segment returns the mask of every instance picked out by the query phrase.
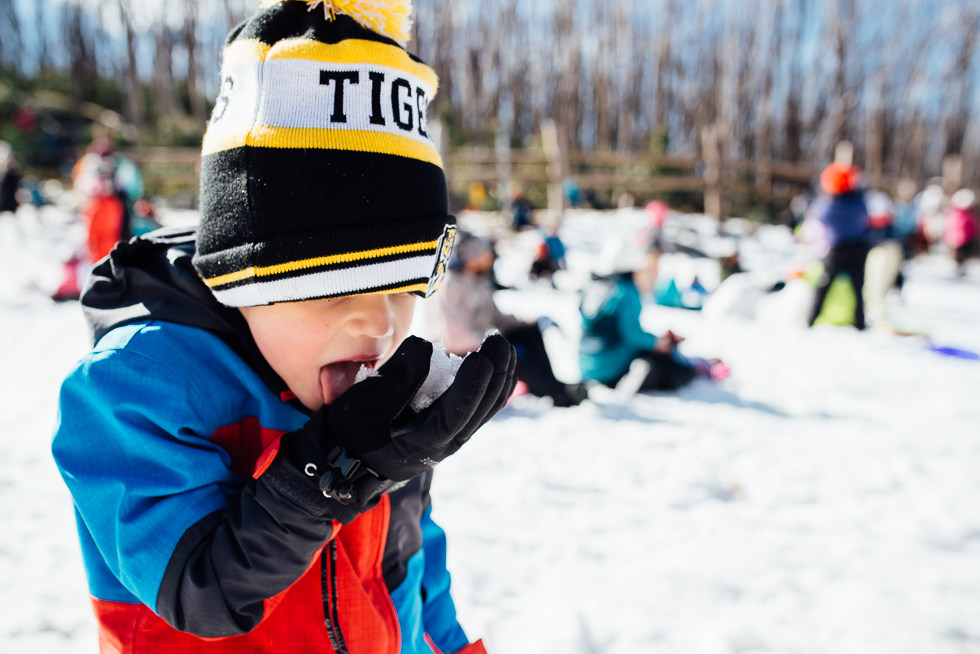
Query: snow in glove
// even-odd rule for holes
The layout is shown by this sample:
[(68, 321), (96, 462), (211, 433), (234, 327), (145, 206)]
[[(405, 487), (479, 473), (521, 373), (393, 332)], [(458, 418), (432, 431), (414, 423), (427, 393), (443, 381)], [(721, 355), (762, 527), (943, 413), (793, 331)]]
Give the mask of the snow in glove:
[(416, 414), (408, 405), (426, 380), (432, 355), (432, 343), (411, 335), (378, 371), (379, 375), (355, 384), (329, 405), (323, 406), (304, 427), (283, 437), (283, 452), (291, 463), (317, 483), (322, 493), (332, 504), (335, 517), (346, 525), (362, 512), (374, 507), (382, 495), (434, 466), (456, 452), (484, 424), (504, 406), (516, 385), (516, 355), (513, 347), (499, 334), (486, 339), (480, 349), (465, 358), (449, 388), (430, 406)]

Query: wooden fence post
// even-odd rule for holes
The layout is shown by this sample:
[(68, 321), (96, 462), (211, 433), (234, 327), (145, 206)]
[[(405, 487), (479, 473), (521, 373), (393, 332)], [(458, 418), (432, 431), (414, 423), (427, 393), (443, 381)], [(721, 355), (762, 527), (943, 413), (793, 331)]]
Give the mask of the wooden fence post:
[(844, 166), (849, 166), (853, 165), (854, 147), (850, 141), (842, 140), (835, 146), (835, 162)]
[(564, 208), (564, 199), (562, 187), (562, 183), (570, 174), (566, 148), (563, 145), (558, 128), (553, 120), (547, 119), (541, 122), (541, 133), (542, 149), (548, 164), (547, 168), (549, 181), (548, 186), (548, 208), (561, 214)]
[(721, 194), (720, 184), (721, 178), (721, 165), (718, 138), (718, 130), (715, 124), (704, 125), (701, 132), (702, 146), (702, 154), (705, 165), (703, 177), (705, 183), (704, 200), (705, 214), (710, 215), (720, 221), (722, 217)]
[(947, 194), (951, 194), (960, 189), (962, 185), (963, 169), (963, 164), (962, 157), (957, 154), (951, 154), (944, 157), (942, 164), (942, 185)]
[(498, 206), (509, 206), (511, 199), (509, 196), (510, 192), (511, 172), (511, 159), (510, 134), (503, 129), (499, 129), (495, 136), (494, 150), (496, 161), (496, 169), (498, 180), (497, 187)]

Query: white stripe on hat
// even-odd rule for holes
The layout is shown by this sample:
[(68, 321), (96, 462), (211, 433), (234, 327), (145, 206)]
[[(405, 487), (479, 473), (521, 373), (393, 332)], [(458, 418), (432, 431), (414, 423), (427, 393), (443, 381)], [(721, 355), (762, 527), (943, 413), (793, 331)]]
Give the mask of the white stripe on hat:
[(214, 295), (223, 305), (235, 307), (256, 306), (282, 302), (300, 301), (331, 296), (355, 295), (379, 287), (388, 286), (419, 279), (428, 280), (433, 271), (438, 253), (428, 255), (360, 266), (324, 271), (296, 277), (291, 277), (265, 282), (255, 282), (224, 290), (213, 290)]
[(434, 148), (427, 129), (426, 110), (433, 96), (431, 87), (419, 77), (400, 69), (370, 64), (350, 64), (292, 59), (273, 59), (263, 62), (247, 63), (223, 72), (221, 92), (209, 125), (206, 140), (212, 143), (226, 142), (230, 137), (246, 135), (255, 126), (380, 132), (405, 137)]

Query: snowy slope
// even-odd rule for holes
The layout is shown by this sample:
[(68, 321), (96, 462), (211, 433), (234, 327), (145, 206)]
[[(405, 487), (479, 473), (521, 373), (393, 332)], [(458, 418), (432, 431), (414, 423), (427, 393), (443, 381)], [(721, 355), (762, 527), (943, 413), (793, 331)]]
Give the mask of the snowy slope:
[[(473, 637), (484, 636), (491, 654), (685, 652), (747, 654), (751, 652), (980, 653), (980, 648), (980, 363), (936, 356), (917, 338), (830, 328), (809, 331), (734, 320), (708, 322), (695, 313), (652, 308), (644, 317), (650, 329), (672, 328), (687, 336), (686, 353), (725, 358), (734, 373), (724, 384), (699, 383), (674, 395), (636, 397), (623, 406), (604, 393), (573, 409), (549, 409), (547, 403), (522, 397), (439, 469), (433, 490), (434, 516), (450, 533), (450, 564), (461, 621)], [(30, 287), (49, 285), (72, 228), (53, 214), (44, 232), (26, 216), (19, 234), (10, 221), (0, 221), (0, 447), (0, 652), (94, 652), (98, 647), (72, 518), (71, 501), (48, 454), (60, 379), (89, 346), (78, 305), (52, 305)], [(925, 259), (912, 267), (903, 305), (893, 305), (904, 326), (929, 332), (940, 344), (980, 350), (980, 285), (976, 277), (955, 281), (945, 260)], [(536, 288), (500, 294), (501, 306), (523, 315), (550, 314), (573, 344), (578, 332), (575, 296)], [(561, 376), (575, 376), (574, 345), (552, 338)]]

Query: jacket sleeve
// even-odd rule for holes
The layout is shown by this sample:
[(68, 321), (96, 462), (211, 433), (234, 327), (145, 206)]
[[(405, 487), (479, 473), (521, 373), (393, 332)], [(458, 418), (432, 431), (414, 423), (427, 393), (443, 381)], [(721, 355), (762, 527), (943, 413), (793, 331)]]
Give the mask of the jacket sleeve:
[(230, 470), (227, 453), (207, 438), (214, 430), (208, 412), (208, 394), (167, 365), (125, 350), (92, 353), (63, 384), (53, 453), (82, 518), (105, 562), (123, 586), (177, 629), (203, 637), (226, 637), (248, 632), (263, 619), (263, 601), (287, 588), (307, 570), (317, 550), (332, 536), (333, 527), (326, 502), (300, 472), (277, 457), (260, 478), (246, 481)]
[(657, 337), (643, 330), (640, 321), (642, 306), (638, 292), (634, 289), (627, 289), (621, 284), (619, 290), (619, 299), (615, 310), (618, 331), (623, 343), (636, 351), (652, 352), (656, 345)]
[(425, 509), (422, 515), (421, 524), (425, 565), (422, 580), (423, 602), (423, 629), (442, 652), (450, 654), (460, 651), (469, 644), (468, 638), (457, 621), (455, 605), (450, 594), (450, 576), (446, 563), (446, 533), (431, 519), (431, 505), (427, 486), (424, 490)]

